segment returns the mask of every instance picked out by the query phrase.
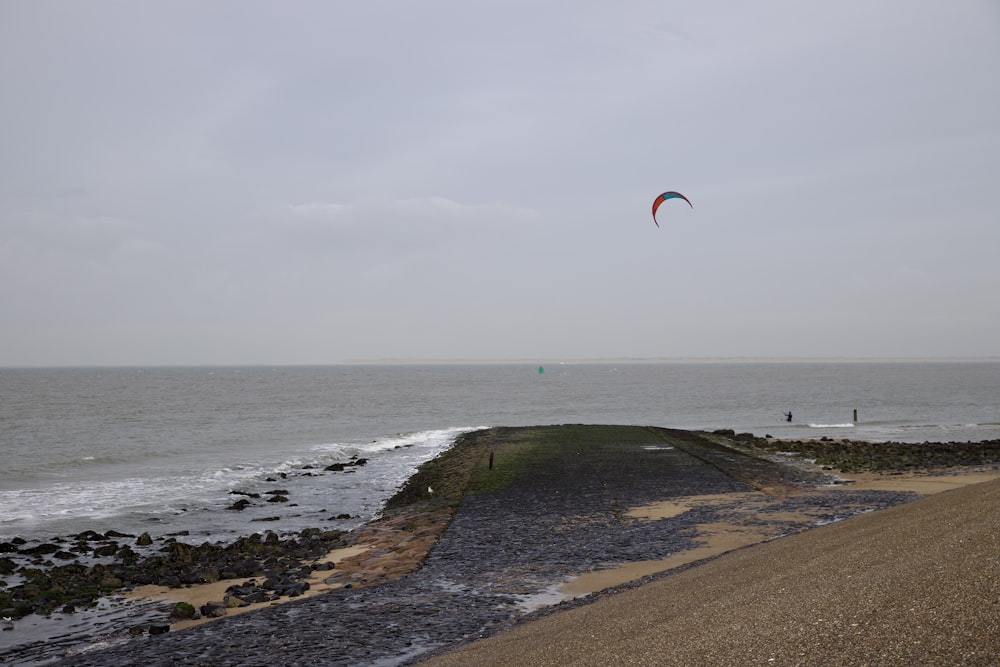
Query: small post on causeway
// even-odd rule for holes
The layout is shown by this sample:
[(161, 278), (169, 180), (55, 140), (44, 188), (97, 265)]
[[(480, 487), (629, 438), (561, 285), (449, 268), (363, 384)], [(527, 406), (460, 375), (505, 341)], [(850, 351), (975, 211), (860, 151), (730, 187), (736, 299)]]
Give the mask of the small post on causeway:
[(493, 470), (494, 455), (493, 451), (491, 451), (489, 455), (489, 470)]

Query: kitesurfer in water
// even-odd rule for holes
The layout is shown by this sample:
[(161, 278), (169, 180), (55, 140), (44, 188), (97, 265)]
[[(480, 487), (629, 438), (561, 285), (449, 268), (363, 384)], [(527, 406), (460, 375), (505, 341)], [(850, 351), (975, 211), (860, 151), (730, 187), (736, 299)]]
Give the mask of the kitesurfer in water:
[(787, 422), (792, 422), (792, 420), (793, 416), (791, 411), (787, 411), (789, 412), (784, 413)]

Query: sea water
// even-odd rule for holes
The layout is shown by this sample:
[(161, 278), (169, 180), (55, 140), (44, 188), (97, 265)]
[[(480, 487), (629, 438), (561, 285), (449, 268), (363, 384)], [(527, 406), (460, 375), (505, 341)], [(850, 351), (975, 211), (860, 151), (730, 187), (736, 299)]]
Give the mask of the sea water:
[[(50, 539), (87, 530), (164, 535), (187, 530), (192, 541), (225, 541), (265, 529), (287, 534), (308, 527), (350, 529), (376, 516), (385, 500), (423, 463), (451, 445), (461, 432), (484, 427), (575, 423), (651, 425), (685, 429), (729, 429), (784, 438), (831, 436), (881, 441), (964, 441), (1000, 438), (1000, 362), (618, 363), (375, 365), (289, 367), (0, 369), (0, 538)], [(244, 511), (227, 510), (242, 494), (263, 494)], [(339, 472), (323, 471), (329, 464), (366, 459), (368, 463)], [(286, 491), (287, 503), (264, 503), (268, 491)]]

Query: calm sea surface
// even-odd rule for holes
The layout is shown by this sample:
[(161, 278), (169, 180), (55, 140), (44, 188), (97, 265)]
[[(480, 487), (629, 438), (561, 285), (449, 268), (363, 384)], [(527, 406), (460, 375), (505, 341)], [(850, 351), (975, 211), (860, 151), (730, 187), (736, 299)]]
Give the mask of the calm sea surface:
[[(729, 428), (780, 437), (849, 437), (883, 441), (962, 441), (1000, 438), (1000, 363), (799, 363), (553, 364), (544, 367), (512, 364), (489, 365), (44, 369), (0, 369), (0, 540), (18, 536), (37, 540), (88, 530), (162, 534), (188, 529), (195, 539), (227, 539), (265, 529), (287, 532), (309, 527), (352, 528), (375, 515), (386, 498), (423, 462), (448, 447), (462, 431), (486, 426), (579, 423), (634, 424), (693, 429)], [(258, 502), (244, 511), (222, 511), (238, 498), (230, 492), (262, 493), (279, 489), (288, 491), (288, 504)], [(322, 466), (364, 456), (370, 462), (347, 473), (323, 473)], [(330, 519), (348, 513), (352, 519)]]

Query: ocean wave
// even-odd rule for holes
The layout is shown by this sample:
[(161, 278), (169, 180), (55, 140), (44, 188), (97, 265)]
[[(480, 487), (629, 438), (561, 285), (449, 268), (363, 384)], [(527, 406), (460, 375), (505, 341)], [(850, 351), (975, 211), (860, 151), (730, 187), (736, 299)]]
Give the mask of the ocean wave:
[(810, 423), (806, 425), (811, 428), (852, 428), (856, 425), (853, 423), (840, 423), (828, 424)]
[(408, 433), (401, 433), (376, 440), (360, 448), (366, 452), (373, 452), (389, 450), (407, 447), (416, 447), (442, 449), (450, 445), (456, 438), (465, 433), (485, 428), (487, 426), (476, 426), (474, 427), (453, 427)]
[(898, 428), (902, 430), (931, 430), (935, 429), (943, 431), (961, 429), (966, 429), (989, 428), (997, 425), (986, 423), (953, 423), (949, 424), (901, 424)]
[[(275, 477), (286, 478), (326, 467), (334, 463), (344, 463), (354, 459), (375, 459), (398, 450), (408, 451), (420, 461), (430, 458), (449, 447), (461, 434), (489, 427), (477, 426), (473, 427), (454, 427), (397, 434), (380, 438), (366, 443), (327, 443), (308, 446), (305, 451), (292, 455), (280, 461), (270, 460), (246, 461), (230, 464), (205, 476), (205, 485), (227, 494), (234, 491), (246, 492), (263, 483), (273, 483)], [(400, 474), (407, 475), (412, 474), (411, 466), (389, 465), (393, 468), (399, 467)]]
[(5, 515), (6, 523), (32, 525), (48, 521), (72, 518), (103, 519), (121, 515), (125, 511), (140, 511), (148, 515), (171, 514), (184, 510), (184, 500), (202, 497), (206, 490), (203, 479), (179, 477), (138, 477), (129, 479), (98, 481), (84, 481), (5, 491), (4, 500), (0, 505), (0, 514)]
[(448, 446), (459, 436), (465, 433), (489, 427), (476, 425), (475, 427), (453, 427), (407, 433), (400, 433), (376, 439), (366, 443), (331, 443), (312, 446), (312, 451), (321, 452), (323, 456), (327, 458), (331, 456), (348, 457), (410, 447), (433, 448), (442, 449)]

